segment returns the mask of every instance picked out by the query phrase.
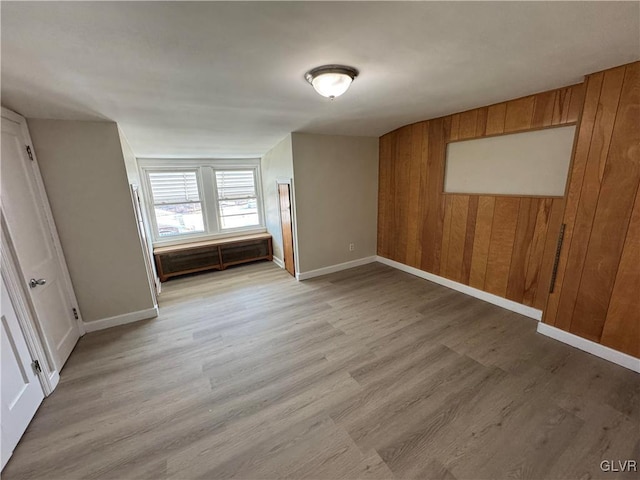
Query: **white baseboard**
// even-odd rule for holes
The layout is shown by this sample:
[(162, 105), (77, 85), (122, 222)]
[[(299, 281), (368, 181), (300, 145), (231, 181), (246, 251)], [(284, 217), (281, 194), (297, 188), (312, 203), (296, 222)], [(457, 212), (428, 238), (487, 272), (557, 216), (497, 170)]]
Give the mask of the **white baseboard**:
[(608, 347), (565, 331), (558, 328), (541, 322), (538, 325), (537, 332), (596, 356), (604, 359), (636, 372), (640, 373), (640, 359), (634, 357), (630, 355), (620, 352)]
[(274, 255), (272, 260), (279, 268), (284, 269), (285, 267), (283, 260), (275, 256)]
[(309, 279), (348, 269), (367, 264), (375, 262), (377, 257), (375, 256), (370, 256), (359, 259), (314, 270), (296, 273), (296, 279), (300, 281)]
[(157, 306), (153, 308), (129, 313), (102, 319), (90, 322), (85, 322), (84, 325), (86, 332), (91, 332), (138, 321), (157, 317), (159, 313), (158, 307)]
[[(542, 319), (542, 311), (480, 290), (409, 266), (383, 257), (378, 256), (377, 261), (408, 273), (469, 295), (507, 309), (538, 320)], [(537, 332), (631, 370), (640, 373), (640, 359), (570, 333), (552, 326), (539, 322), (537, 328)]]
[(377, 255), (376, 260), (379, 262), (413, 275), (466, 294), (520, 314), (540, 321), (542, 317), (542, 311), (504, 298), (460, 283), (389, 259)]

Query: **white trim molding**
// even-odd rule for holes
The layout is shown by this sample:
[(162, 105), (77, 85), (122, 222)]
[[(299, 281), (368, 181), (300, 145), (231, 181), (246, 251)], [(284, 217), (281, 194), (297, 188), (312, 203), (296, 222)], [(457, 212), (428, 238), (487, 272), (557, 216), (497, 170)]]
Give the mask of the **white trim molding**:
[(554, 339), (611, 362), (636, 372), (640, 373), (640, 359), (613, 349), (603, 345), (565, 331), (553, 326), (540, 322), (537, 327), (537, 332)]
[(285, 267), (283, 260), (279, 258), (274, 255), (272, 260), (274, 264), (276, 264), (279, 268), (284, 269)]
[(377, 258), (376, 256), (369, 256), (371, 257), (366, 257), (318, 269), (305, 272), (296, 272), (296, 279), (300, 281), (309, 279), (348, 269), (367, 264), (375, 262)]
[(84, 325), (86, 332), (92, 332), (112, 327), (126, 324), (148, 319), (156, 318), (159, 314), (158, 306), (144, 310), (132, 312), (102, 319), (90, 322), (85, 322)]
[(416, 268), (377, 255), (376, 261), (413, 275), (471, 296), (536, 320), (541, 320), (542, 316), (542, 311), (519, 303), (460, 283)]

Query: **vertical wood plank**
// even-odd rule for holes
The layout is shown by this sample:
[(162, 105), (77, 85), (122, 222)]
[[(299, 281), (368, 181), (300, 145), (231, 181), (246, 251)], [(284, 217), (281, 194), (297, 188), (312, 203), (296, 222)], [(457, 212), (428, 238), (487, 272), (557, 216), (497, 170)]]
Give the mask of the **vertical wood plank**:
[(466, 232), (469, 203), (469, 196), (465, 195), (455, 195), (450, 197), (452, 197), (451, 219), (449, 239), (447, 267), (443, 276), (459, 282), (461, 281), (462, 266), (466, 236)]
[(496, 197), (490, 196), (480, 196), (478, 202), (478, 206), (471, 266), (469, 285), (475, 288), (484, 289), (491, 235)]
[(498, 197), (495, 201), (495, 206), (492, 225), (491, 238), (487, 263), (487, 268), (485, 280), (484, 290), (499, 296), (505, 297), (507, 288), (512, 252), (514, 243), (520, 203), (520, 199), (511, 197)]
[(458, 140), (474, 138), (476, 135), (476, 125), (478, 113), (477, 109), (467, 111), (460, 114), (459, 125)]
[(420, 134), (422, 138), (422, 146), (420, 162), (420, 175), (419, 212), (418, 227), (416, 247), (416, 267), (421, 269), (423, 254), (424, 236), (424, 226), (427, 220), (428, 183), (429, 173), (428, 169), (429, 147), (428, 136), (429, 122), (420, 122)]
[(391, 201), (390, 196), (389, 176), (390, 172), (390, 156), (391, 158), (390, 147), (391, 143), (389, 134), (380, 137), (379, 143), (379, 168), (378, 191), (378, 218), (377, 241), (377, 254), (384, 257), (388, 257), (387, 241), (386, 239), (390, 229), (388, 223), (388, 214), (387, 210)]
[(486, 126), (486, 135), (500, 134), (504, 132), (505, 123), (506, 107), (506, 103), (500, 103), (488, 107)]
[(442, 193), (444, 174), (445, 122), (444, 118), (429, 120), (428, 134), (429, 152), (427, 164), (428, 174), (428, 184), (426, 204), (427, 212), (423, 230), (423, 240), (422, 269), (429, 272), (439, 272), (440, 264), (442, 233), (442, 228), (444, 220), (444, 206), (442, 202)]
[(556, 324), (560, 328), (569, 331), (572, 319), (590, 237), (597, 204), (599, 196), (601, 179), (600, 174), (602, 163), (606, 160), (613, 131), (614, 121), (618, 106), (625, 68), (623, 67), (605, 72), (586, 165), (576, 218), (572, 234), (566, 271), (559, 303)]
[(455, 114), (450, 117), (450, 128), (449, 133), (447, 137), (448, 141), (455, 141), (459, 139), (460, 116), (460, 114)]
[(611, 298), (601, 339), (601, 343), (624, 353), (640, 358), (640, 296), (637, 289), (640, 283), (640, 189), (637, 190), (635, 203), (620, 262)]
[(474, 245), (476, 226), (479, 197), (478, 195), (469, 196), (467, 219), (465, 234), (464, 248), (461, 273), (459, 281), (464, 284), (469, 285), (471, 271), (473, 251)]
[(397, 139), (395, 161), (395, 204), (396, 208), (395, 213), (395, 234), (396, 254), (394, 260), (401, 262), (405, 262), (408, 243), (409, 186), (409, 181), (411, 153), (411, 127), (403, 127), (397, 131)]
[(583, 108), (586, 90), (586, 83), (580, 83), (571, 87), (571, 94), (568, 112), (566, 118), (567, 122), (570, 123), (576, 122), (578, 121)]
[(532, 119), (535, 101), (535, 96), (530, 96), (507, 102), (505, 120), (504, 132), (520, 131), (525, 130), (530, 128)]
[[(600, 94), (604, 77), (604, 72), (588, 77), (584, 108), (580, 122), (575, 150), (570, 168), (569, 183), (565, 201), (563, 221), (565, 225), (564, 243), (560, 254), (554, 291), (548, 297), (548, 301), (544, 311), (543, 322), (557, 326), (557, 317), (561, 294), (563, 289), (565, 272), (568, 264), (570, 247), (577, 215), (583, 183), (599, 102)], [(565, 322), (563, 327), (567, 330), (570, 322)]]
[(397, 164), (397, 154), (398, 132), (396, 131), (391, 133), (390, 154), (390, 176), (389, 181), (391, 202), (388, 210), (390, 231), (388, 236), (389, 258), (394, 259), (398, 258), (397, 255), (397, 245), (396, 236), (398, 219), (397, 221), (397, 204), (398, 200), (396, 194), (396, 180), (398, 167)]
[[(554, 198), (551, 205), (551, 213), (549, 217), (549, 225), (547, 228), (547, 237), (544, 244), (544, 252), (542, 255), (542, 264), (540, 267), (540, 278), (536, 292), (536, 296), (533, 304), (535, 308), (541, 309), (546, 316), (546, 307), (549, 300), (551, 287), (551, 276), (555, 262), (557, 249), (565, 203), (564, 199)], [(554, 292), (558, 292), (561, 282), (556, 280)], [(558, 270), (558, 277), (559, 279), (561, 270)], [(560, 256), (560, 265), (562, 262), (562, 256)]]
[(522, 303), (524, 295), (526, 270), (530, 252), (530, 247), (533, 240), (538, 207), (538, 199), (526, 198), (521, 198), (520, 203), (515, 238), (510, 266), (506, 297), (511, 300)]
[(487, 121), (488, 111), (488, 107), (484, 107), (477, 109), (478, 114), (477, 115), (476, 126), (475, 137), (477, 138), (482, 137), (486, 135)]
[(451, 229), (453, 202), (453, 197), (446, 194), (445, 199), (444, 222), (442, 231), (441, 246), (441, 257), (439, 273), (440, 276), (447, 276), (448, 271), (449, 251), (449, 245)]
[[(640, 62), (624, 70), (624, 80), (610, 143), (606, 149), (606, 169), (600, 169), (602, 180), (583, 268), (582, 275), (571, 324), (571, 331), (581, 336), (599, 341), (602, 333), (628, 226), (640, 180), (640, 127)], [(607, 78), (605, 74), (605, 86)]]
[(568, 116), (568, 112), (572, 94), (572, 88), (563, 88), (558, 90), (554, 105), (554, 110), (552, 122), (553, 125), (558, 125), (566, 122)]
[(555, 104), (558, 93), (557, 89), (552, 91), (546, 92), (539, 94), (534, 97), (534, 109), (531, 124), (531, 128), (540, 128), (552, 125)]
[(411, 136), (410, 147), (408, 187), (407, 210), (408, 208), (407, 229), (407, 247), (404, 260), (402, 262), (414, 267), (419, 267), (418, 259), (419, 253), (417, 248), (420, 212), (420, 177), (422, 158), (422, 128), (421, 124), (414, 124), (409, 127)]
[(529, 306), (534, 306), (534, 303), (539, 281), (539, 277), (543, 261), (544, 250), (553, 199), (547, 198), (543, 199), (539, 199), (536, 214), (534, 231), (529, 250), (529, 256), (526, 267), (522, 303)]

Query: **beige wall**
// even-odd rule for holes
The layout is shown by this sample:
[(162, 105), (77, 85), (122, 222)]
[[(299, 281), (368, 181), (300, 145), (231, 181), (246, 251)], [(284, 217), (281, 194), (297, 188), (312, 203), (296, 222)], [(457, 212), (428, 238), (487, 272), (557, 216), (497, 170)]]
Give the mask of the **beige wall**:
[(85, 322), (89, 322), (153, 308), (154, 304), (142, 254), (117, 125), (111, 122), (40, 120), (31, 119), (28, 123), (41, 171), (80, 308)]
[(265, 214), (265, 223), (267, 230), (273, 237), (273, 255), (283, 262), (284, 257), (282, 243), (282, 234), (280, 220), (279, 202), (276, 181), (284, 179), (292, 179), (293, 173), (292, 140), (290, 134), (262, 157), (261, 162), (261, 170), (263, 194), (263, 199)]
[[(295, 185), (295, 199), (299, 272), (304, 273), (321, 268), (376, 255), (377, 227), (378, 138), (303, 134), (292, 133), (293, 162)], [(355, 251), (349, 251), (349, 243), (355, 243)]]

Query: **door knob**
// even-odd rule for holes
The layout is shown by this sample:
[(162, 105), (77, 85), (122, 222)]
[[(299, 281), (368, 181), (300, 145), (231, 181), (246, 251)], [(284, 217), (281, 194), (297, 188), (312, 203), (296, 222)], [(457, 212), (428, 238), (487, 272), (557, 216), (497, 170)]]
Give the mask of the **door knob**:
[(39, 279), (37, 280), (32, 278), (32, 279), (29, 280), (29, 285), (31, 289), (35, 288), (40, 285), (44, 285), (46, 284), (46, 280), (44, 279)]

